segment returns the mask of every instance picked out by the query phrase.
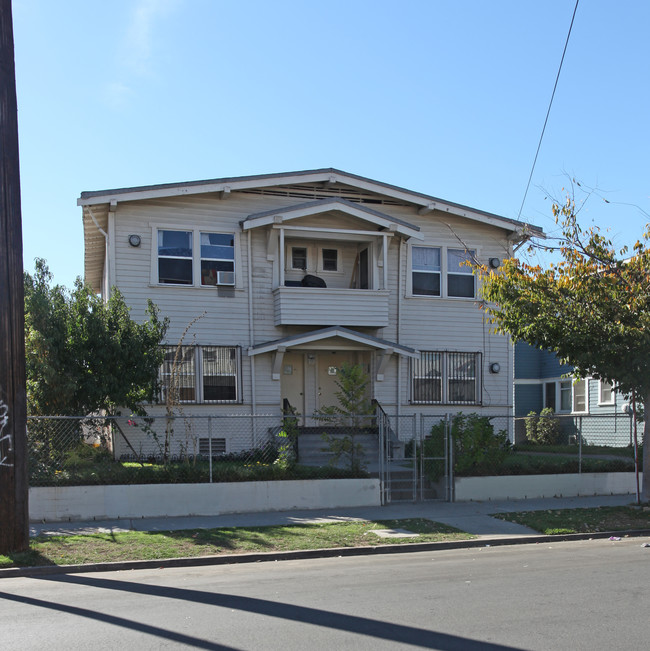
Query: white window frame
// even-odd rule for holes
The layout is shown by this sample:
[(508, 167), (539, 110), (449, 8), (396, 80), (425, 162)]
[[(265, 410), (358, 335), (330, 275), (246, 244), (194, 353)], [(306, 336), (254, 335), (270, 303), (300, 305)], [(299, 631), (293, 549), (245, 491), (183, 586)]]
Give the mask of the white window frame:
[[(571, 413), (580, 414), (584, 414), (589, 413), (589, 379), (577, 380), (579, 379), (574, 379), (572, 385), (572, 408)], [(584, 410), (576, 410), (576, 387), (580, 384), (584, 384), (584, 399), (585, 405)]]
[[(240, 239), (239, 233), (230, 231), (226, 229), (222, 230), (205, 228), (204, 226), (173, 224), (149, 223), (152, 233), (151, 261), (150, 270), (150, 286), (176, 288), (197, 288), (208, 291), (221, 287), (234, 287), (238, 289), (243, 289), (243, 281)], [(192, 233), (192, 284), (182, 283), (163, 283), (159, 282), (158, 261), (158, 231), (176, 231)], [(223, 282), (214, 285), (210, 284), (203, 285), (201, 275), (201, 233), (232, 236), (233, 242), (234, 283), (225, 278)]]
[[(409, 247), (409, 272), (408, 276), (409, 294), (415, 297), (428, 298), (442, 298), (444, 290), (444, 258), (445, 254), (443, 248), (439, 246), (419, 246), (413, 245)], [(427, 270), (419, 270), (414, 269), (414, 249), (425, 249), (438, 251), (440, 260), (440, 266), (439, 270), (432, 269), (431, 271)], [(439, 279), (439, 295), (427, 294), (418, 294), (414, 293), (413, 284), (413, 277), (415, 273), (420, 273), (433, 275), (437, 275)]]
[[(327, 274), (342, 274), (342, 260), (341, 249), (336, 246), (331, 245), (329, 246), (318, 246), (318, 256), (317, 267), (318, 273)], [(324, 270), (323, 253), (324, 249), (332, 250), (336, 251), (337, 255), (337, 266), (336, 270)]]
[[(613, 385), (603, 379), (599, 380), (598, 397), (598, 406), (611, 406), (615, 404), (616, 400), (615, 390)], [(603, 399), (603, 388), (606, 387), (609, 389), (610, 399), (607, 401)]]
[[(451, 247), (446, 247), (446, 276), (445, 281), (447, 298), (476, 299), (477, 292), (476, 281), (476, 277), (473, 273), (471, 267), (465, 266), (459, 266), (459, 270), (450, 270), (449, 263), (449, 255), (453, 252), (459, 252), (465, 254), (466, 257), (470, 259), (476, 257), (476, 251), (474, 250), (460, 249)], [(464, 278), (471, 277), (473, 290), (471, 296), (461, 296), (455, 295), (451, 296), (449, 292), (449, 283), (451, 278), (457, 276)]]
[[(455, 405), (482, 405), (482, 352), (452, 351), (422, 351), (422, 355), (438, 355), (440, 360), (440, 389), (441, 397), (440, 401), (432, 400), (415, 400), (414, 380), (427, 378), (416, 374), (421, 370), (420, 365), (425, 362), (418, 360), (411, 360), (409, 371), (410, 399), (410, 404)], [(451, 392), (450, 383), (455, 380), (472, 380), (474, 384), (474, 398), (468, 401), (464, 400), (454, 400), (450, 399)], [(474, 375), (459, 376), (451, 377), (451, 358), (456, 355), (464, 355), (468, 357), (472, 356), (474, 363)]]
[[(199, 250), (199, 282), (202, 287), (227, 286), (235, 286), (236, 270), (235, 255), (236, 247), (235, 234), (212, 231), (208, 231), (201, 229), (199, 232), (199, 248), (203, 247), (202, 236), (218, 235), (232, 238), (232, 260), (229, 258), (215, 258), (203, 257), (202, 250)], [(208, 261), (232, 263), (233, 271), (218, 270), (215, 283), (204, 283), (203, 278), (202, 269), (204, 260)], [(230, 248), (223, 245), (219, 245), (225, 248)]]
[[(173, 228), (160, 228), (156, 230), (154, 239), (155, 267), (155, 274), (156, 284), (163, 286), (168, 286), (183, 287), (192, 286), (194, 282), (195, 270), (195, 246), (194, 237), (192, 229), (186, 228)], [(162, 232), (172, 233), (173, 232), (186, 234), (190, 234), (190, 256), (160, 255), (159, 250), (160, 246), (159, 241)], [(161, 260), (189, 260), (191, 265), (190, 276), (190, 282), (161, 282), (159, 265)]]
[[(189, 353), (191, 348), (191, 359), (193, 367), (193, 374), (183, 376), (193, 381), (186, 386), (194, 389), (194, 399), (184, 400), (179, 398), (179, 402), (183, 404), (239, 404), (243, 402), (241, 392), (241, 346), (183, 345), (182, 349), (184, 353)], [(204, 374), (204, 358), (203, 353), (205, 349), (214, 349), (214, 348), (234, 351), (235, 374), (218, 374), (230, 376), (234, 375), (235, 381), (235, 398), (230, 400), (219, 399), (213, 400), (205, 398)], [(159, 381), (161, 385), (160, 401), (164, 403), (166, 394), (165, 385), (165, 378), (170, 377), (171, 373), (165, 373), (166, 367), (164, 361), (159, 371)], [(175, 353), (176, 345), (163, 345), (167, 353)]]
[[(209, 404), (231, 404), (240, 402), (239, 398), (240, 394), (240, 383), (239, 378), (241, 366), (241, 348), (232, 346), (198, 346), (198, 376), (200, 388), (201, 402)], [(208, 376), (205, 375), (205, 363), (204, 354), (207, 349), (214, 349), (229, 350), (229, 356), (233, 357), (235, 366), (234, 373), (219, 373)], [(235, 398), (231, 399), (206, 399), (205, 395), (206, 391), (205, 382), (205, 377), (234, 377)]]
[[(560, 414), (567, 414), (572, 413), (573, 403), (573, 383), (572, 379), (565, 379), (550, 378), (542, 380), (542, 389), (543, 393), (542, 398), (542, 403), (545, 408), (546, 407), (548, 390), (551, 390), (551, 385), (554, 392), (555, 400), (555, 413)], [(562, 409), (562, 400), (563, 392), (568, 392), (570, 405), (568, 409)]]
[[(466, 273), (462, 273), (453, 271), (449, 272), (448, 265), (448, 256), (450, 251), (464, 251), (466, 250), (458, 246), (446, 245), (430, 245), (418, 243), (416, 244), (409, 244), (407, 251), (407, 264), (408, 270), (406, 282), (406, 297), (409, 298), (438, 300), (443, 299), (457, 301), (475, 301), (478, 295), (478, 284), (476, 276), (472, 273), (474, 291), (472, 297), (454, 296), (449, 295), (448, 279), (450, 275), (469, 275)], [(420, 248), (437, 249), (440, 253), (440, 271), (435, 271), (413, 270), (413, 248)], [(440, 295), (416, 294), (413, 289), (413, 273), (437, 273), (440, 277)], [(479, 246), (468, 250), (473, 257), (480, 258), (480, 253)]]

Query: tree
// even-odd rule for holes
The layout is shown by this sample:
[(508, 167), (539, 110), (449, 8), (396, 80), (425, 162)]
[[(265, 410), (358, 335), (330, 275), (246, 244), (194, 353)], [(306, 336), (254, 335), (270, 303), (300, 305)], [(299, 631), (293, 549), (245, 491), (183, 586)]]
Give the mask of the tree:
[[(488, 316), (498, 331), (537, 347), (554, 351), (563, 362), (572, 365), (577, 376), (583, 378), (589, 376), (609, 382), (622, 394), (635, 395), (650, 406), (650, 231), (646, 231), (641, 240), (634, 245), (632, 256), (626, 247), (616, 251), (612, 243), (595, 227), (584, 230), (579, 226), (574, 201), (570, 196), (563, 205), (553, 203), (553, 212), (563, 231), (559, 243), (560, 262), (551, 264), (545, 269), (511, 258), (505, 260), (497, 273), (484, 267), (476, 267), (482, 279), (482, 294)], [(650, 454), (645, 445), (643, 499), (650, 500)], [(645, 419), (644, 441), (650, 441), (650, 421)]]
[(37, 259), (33, 276), (25, 272), (25, 334), (28, 413), (32, 415), (86, 415), (103, 410), (111, 412), (119, 406), (137, 412), (144, 402), (156, 397), (158, 372), (164, 354), (160, 345), (167, 329), (167, 319), (161, 319), (156, 307), (149, 301), (147, 309), (148, 320), (140, 324), (132, 320), (123, 297), (116, 289), (106, 303), (78, 278), (71, 292), (59, 285), (52, 286), (52, 276), (44, 260)]
[(339, 404), (321, 408), (315, 416), (319, 421), (341, 428), (346, 428), (347, 434), (331, 435), (323, 432), (322, 438), (327, 445), (323, 450), (332, 453), (332, 463), (336, 464), (342, 459), (346, 461), (350, 470), (357, 473), (364, 469), (364, 464), (362, 460), (364, 453), (363, 445), (355, 441), (355, 436), (363, 427), (369, 427), (372, 421), (369, 416), (373, 415), (375, 410), (372, 401), (367, 394), (367, 389), (370, 379), (361, 364), (352, 364), (345, 362), (338, 371), (338, 378), (335, 382), (338, 388), (335, 394)]

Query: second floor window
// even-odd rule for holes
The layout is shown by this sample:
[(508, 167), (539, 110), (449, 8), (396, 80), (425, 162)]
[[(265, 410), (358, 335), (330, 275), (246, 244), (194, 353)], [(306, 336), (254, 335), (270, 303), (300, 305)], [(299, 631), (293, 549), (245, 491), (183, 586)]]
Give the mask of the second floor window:
[(411, 251), (411, 295), (416, 296), (463, 298), (474, 298), (476, 294), (476, 282), (470, 266), (466, 263), (474, 259), (475, 251), (470, 250), (436, 247), (412, 246)]
[(412, 249), (412, 292), (415, 295), (432, 296), (441, 296), (441, 249), (429, 247), (414, 247)]
[(234, 234), (211, 233), (200, 232), (201, 252), (201, 285), (235, 285), (234, 251)]
[(171, 285), (214, 286), (224, 285), (235, 286), (235, 235), (231, 233), (202, 232), (197, 229), (189, 230), (182, 230), (157, 228), (157, 248), (153, 251), (156, 256), (157, 277), (152, 277), (152, 282)]
[(451, 297), (458, 297), (473, 298), (475, 295), (475, 279), (471, 268), (467, 263), (473, 259), (475, 252), (457, 249), (447, 249), (447, 295)]
[(158, 230), (158, 283), (189, 285), (193, 284), (193, 249), (192, 244), (193, 236), (192, 231)]

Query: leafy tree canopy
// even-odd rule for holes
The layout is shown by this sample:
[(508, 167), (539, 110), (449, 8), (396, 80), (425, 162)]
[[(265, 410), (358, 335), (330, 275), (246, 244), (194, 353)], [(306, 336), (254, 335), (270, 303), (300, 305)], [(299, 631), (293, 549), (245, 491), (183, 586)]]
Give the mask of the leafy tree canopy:
[(534, 346), (555, 351), (562, 362), (572, 364), (578, 377), (593, 377), (611, 382), (619, 390), (627, 394), (634, 392), (645, 399), (650, 392), (650, 230), (634, 245), (632, 254), (626, 247), (616, 251), (612, 243), (595, 227), (585, 230), (579, 226), (573, 201), (568, 199), (564, 205), (554, 204), (553, 211), (562, 228), (559, 250), (562, 260), (543, 269), (512, 258), (505, 260), (498, 272), (490, 272), (485, 268), (481, 268), (483, 298), (487, 300), (486, 311), (497, 330)]
[(58, 285), (52, 286), (52, 276), (44, 260), (37, 258), (34, 275), (24, 273), (25, 293), (25, 333), (28, 412), (33, 415), (84, 415), (102, 410), (113, 411), (117, 406), (138, 411), (144, 401), (153, 400), (157, 390), (157, 376), (163, 353), (161, 346), (167, 327), (167, 319), (161, 319), (156, 306), (149, 301), (147, 309), (147, 321), (139, 323), (132, 320), (123, 297), (116, 289), (106, 303), (78, 278), (72, 291)]
[[(554, 351), (562, 362), (572, 365), (577, 376), (584, 378), (589, 376), (610, 382), (624, 394), (633, 394), (650, 406), (650, 231), (646, 231), (630, 252), (626, 247), (617, 251), (612, 242), (595, 227), (583, 230), (578, 223), (574, 201), (570, 197), (563, 205), (553, 204), (553, 212), (562, 229), (559, 245), (561, 260), (545, 269), (512, 258), (506, 259), (498, 272), (491, 272), (485, 267), (478, 267), (482, 280), (482, 294), (488, 316), (498, 331), (537, 347)], [(650, 454), (644, 454), (644, 499), (650, 499)], [(644, 440), (650, 440), (650, 419), (645, 420)]]

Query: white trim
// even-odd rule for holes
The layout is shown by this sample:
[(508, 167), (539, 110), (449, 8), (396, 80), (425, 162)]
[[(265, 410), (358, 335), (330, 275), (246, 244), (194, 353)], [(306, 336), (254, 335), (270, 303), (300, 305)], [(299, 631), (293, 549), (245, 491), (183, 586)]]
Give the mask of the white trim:
[[(474, 295), (471, 297), (455, 296), (449, 296), (448, 291), (448, 279), (449, 275), (448, 266), (448, 252), (451, 250), (457, 251), (464, 250), (457, 245), (441, 244), (424, 244), (407, 242), (407, 258), (406, 281), (405, 297), (411, 299), (422, 299), (429, 300), (476, 301), (479, 294), (478, 280), (476, 276), (472, 274), (474, 282)], [(414, 247), (436, 249), (440, 250), (440, 295), (438, 296), (413, 293), (413, 273), (417, 273), (413, 268), (413, 255), (412, 251)], [(475, 246), (469, 251), (473, 251), (475, 258), (480, 259), (480, 247)], [(438, 273), (436, 272), (422, 272), (425, 273)]]
[[(576, 414), (589, 414), (589, 378), (580, 380), (575, 378), (572, 383), (572, 406), (571, 413)], [(585, 409), (578, 412), (575, 408), (575, 404), (576, 398), (575, 387), (580, 383), (584, 383), (585, 391)]]
[[(368, 211), (344, 201), (324, 201), (322, 203), (312, 202), (304, 206), (290, 207), (262, 213), (257, 216), (253, 215), (240, 223), (243, 231), (266, 226), (285, 226), (287, 222), (305, 217), (334, 211), (341, 212), (361, 220), (398, 233), (406, 237), (424, 240), (423, 236), (416, 227), (399, 223), (389, 215), (383, 215), (375, 211)], [(356, 230), (310, 227), (293, 227), (297, 230), (350, 234), (354, 234)], [(367, 234), (382, 235), (382, 232), (371, 232)], [(368, 232), (362, 230), (362, 235)]]
[[(334, 274), (341, 275), (343, 274), (342, 265), (342, 252), (339, 247), (330, 245), (326, 246), (316, 245), (317, 253), (317, 272), (324, 274)], [(336, 250), (336, 270), (325, 270), (323, 260), (323, 249)]]
[[(151, 230), (151, 245), (150, 286), (154, 287), (191, 288), (212, 291), (216, 288), (223, 287), (229, 287), (240, 290), (244, 288), (244, 281), (243, 277), (240, 233), (226, 230), (215, 230), (204, 227), (189, 224), (183, 225), (150, 222), (149, 226)], [(168, 231), (187, 232), (192, 234), (191, 240), (192, 246), (192, 284), (178, 283), (159, 283), (158, 259), (158, 231)], [(233, 261), (235, 280), (234, 284), (226, 283), (211, 285), (204, 285), (201, 281), (201, 234), (217, 234), (233, 236)], [(183, 256), (182, 259), (189, 259)]]
[[(612, 406), (616, 404), (616, 393), (614, 388), (612, 384), (601, 379), (598, 382), (598, 399), (597, 406)], [(611, 388), (611, 400), (606, 402), (602, 400), (602, 391), (604, 384)]]
[[(107, 190), (95, 193), (90, 197), (80, 197), (77, 201), (78, 206), (87, 206), (107, 203), (112, 200), (127, 201), (223, 192), (285, 185), (323, 183), (339, 183), (409, 203), (416, 207), (416, 211), (423, 207), (428, 211), (437, 210), (501, 228), (513, 233), (520, 231), (527, 225), (495, 215), (476, 210), (466, 206), (458, 205), (433, 197), (337, 170), (323, 169), (265, 175), (208, 180), (194, 183), (181, 183)], [(541, 236), (543, 231), (535, 229), (532, 234)]]

